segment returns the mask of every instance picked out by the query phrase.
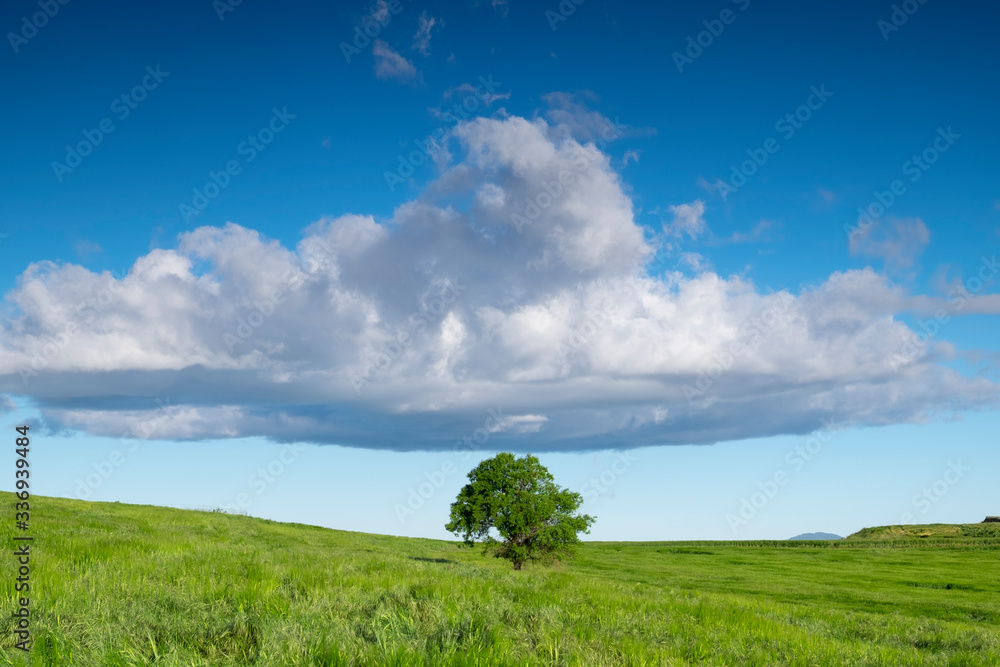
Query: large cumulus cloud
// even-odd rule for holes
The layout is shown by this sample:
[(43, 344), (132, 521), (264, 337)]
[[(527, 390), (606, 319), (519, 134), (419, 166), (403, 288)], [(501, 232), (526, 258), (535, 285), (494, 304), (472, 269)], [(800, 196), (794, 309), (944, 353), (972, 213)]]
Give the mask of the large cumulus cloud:
[(0, 392), (32, 397), (51, 426), (99, 434), (184, 439), (261, 435), (273, 438), (391, 449), (448, 448), (466, 436), (491, 446), (533, 451), (698, 443), (814, 430), (825, 417), (840, 425), (905, 423), (997, 404), (997, 384), (962, 375), (942, 364), (955, 350), (937, 337), (913, 355), (914, 332), (896, 317), (902, 310), (932, 311), (934, 299), (909, 295), (872, 270), (837, 272), (819, 284), (788, 292), (766, 292), (747, 280), (708, 272), (651, 277), (643, 270), (656, 248), (634, 217), (632, 203), (605, 151), (546, 121), (512, 117), (464, 122), (452, 132), (462, 158), (446, 168), (418, 199), (399, 207), (388, 221), (355, 214), (321, 220), (306, 228), (296, 248), (286, 248), (245, 226), (204, 227), (182, 235), (175, 248), (155, 250), (135, 262), (126, 276), (94, 273), (75, 265), (33, 264), (9, 294), (0, 337)]

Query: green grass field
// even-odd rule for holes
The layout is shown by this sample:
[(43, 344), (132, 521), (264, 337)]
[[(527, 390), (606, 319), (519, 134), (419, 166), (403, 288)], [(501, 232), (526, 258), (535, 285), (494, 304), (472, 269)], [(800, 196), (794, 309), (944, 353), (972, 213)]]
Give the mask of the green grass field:
[[(215, 513), (37, 497), (32, 499), (32, 595), (34, 647), (29, 659), (13, 647), (14, 557), (7, 545), (0, 568), (5, 609), (0, 661), (5, 664), (66, 665), (726, 665), (1000, 665), (1000, 536), (933, 533), (925, 538), (870, 533), (840, 542), (586, 543), (571, 561), (515, 572), (505, 563), (449, 542), (359, 534)], [(12, 509), (1, 531), (6, 545), (12, 544)], [(13, 494), (3, 492), (4, 507), (13, 508)]]

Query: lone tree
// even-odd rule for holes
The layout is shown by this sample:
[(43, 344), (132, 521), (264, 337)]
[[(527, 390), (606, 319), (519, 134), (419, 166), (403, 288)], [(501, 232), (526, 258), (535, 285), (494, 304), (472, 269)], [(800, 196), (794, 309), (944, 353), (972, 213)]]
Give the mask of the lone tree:
[(468, 474), (469, 483), (463, 487), (451, 508), (450, 521), (445, 527), (463, 539), (470, 548), (478, 541), (484, 542), (484, 552), (512, 561), (515, 570), (521, 570), (525, 561), (550, 561), (579, 542), (577, 532), (588, 533), (595, 516), (573, 514), (582, 504), (582, 495), (557, 487), (552, 476), (536, 457), (529, 455), (517, 459), (513, 454), (504, 452), (482, 462)]

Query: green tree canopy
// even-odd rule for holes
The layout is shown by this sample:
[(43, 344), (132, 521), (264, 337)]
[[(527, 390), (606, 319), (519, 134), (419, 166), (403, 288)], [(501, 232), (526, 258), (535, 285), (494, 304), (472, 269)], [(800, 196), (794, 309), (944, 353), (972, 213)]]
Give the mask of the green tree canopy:
[(468, 474), (469, 483), (463, 487), (451, 508), (450, 520), (446, 529), (460, 536), (469, 547), (481, 540), (486, 552), (511, 561), (515, 570), (520, 570), (525, 562), (551, 559), (569, 551), (570, 547), (579, 542), (578, 532), (588, 533), (595, 517), (574, 514), (583, 502), (580, 494), (558, 487), (549, 471), (533, 455), (517, 458), (511, 453), (504, 452), (482, 462)]

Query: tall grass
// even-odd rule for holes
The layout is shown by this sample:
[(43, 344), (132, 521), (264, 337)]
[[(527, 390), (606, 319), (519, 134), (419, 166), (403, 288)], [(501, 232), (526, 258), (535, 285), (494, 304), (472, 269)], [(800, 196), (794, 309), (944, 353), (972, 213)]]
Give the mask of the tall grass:
[[(12, 556), (2, 557), (0, 582), (5, 608), (0, 637), (0, 663), (23, 665), (162, 665), (167, 666), (304, 665), (1000, 665), (1000, 541), (962, 539), (943, 547), (873, 548), (866, 542), (814, 543), (587, 543), (572, 561), (515, 572), (506, 564), (449, 542), (351, 533), (215, 513), (35, 497), (32, 506), (34, 541), (32, 604), (35, 647), (29, 658), (13, 648), (11, 611), (15, 608)], [(10, 545), (10, 521), (1, 521), (4, 543)], [(6, 507), (14, 495), (3, 493)]]

